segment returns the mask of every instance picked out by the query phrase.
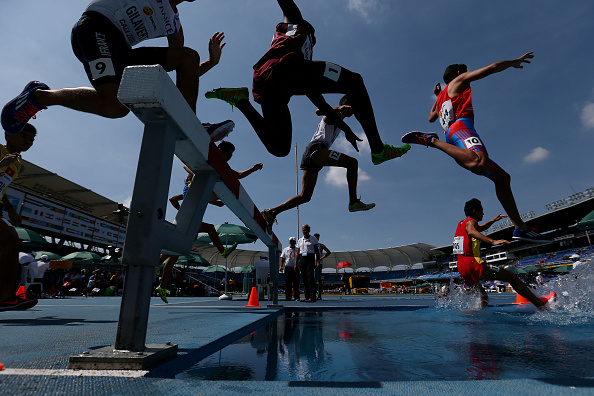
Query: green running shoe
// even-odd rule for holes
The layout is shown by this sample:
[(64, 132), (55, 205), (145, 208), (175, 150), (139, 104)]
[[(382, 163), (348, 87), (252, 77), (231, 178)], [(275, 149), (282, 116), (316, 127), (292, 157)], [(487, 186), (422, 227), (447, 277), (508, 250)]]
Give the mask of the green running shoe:
[(238, 244), (237, 242), (231, 246), (227, 248), (224, 249), (223, 253), (221, 253), (222, 257), (225, 258), (226, 258), (237, 248)]
[(396, 158), (400, 157), (410, 150), (411, 146), (408, 144), (403, 145), (405, 146), (397, 147), (386, 144), (384, 144), (383, 149), (380, 153), (371, 153), (372, 161), (374, 165), (378, 165), (386, 161)]
[(264, 217), (266, 224), (266, 230), (268, 234), (272, 235), (272, 231), (273, 223), (277, 223), (275, 215), (271, 213), (269, 209), (265, 209), (262, 213), (263, 218)]
[(160, 285), (156, 287), (156, 290), (159, 294), (159, 296), (162, 300), (163, 301), (168, 304), (168, 302), (167, 295), (170, 294), (170, 291), (166, 289), (161, 287), (161, 285)]
[(244, 99), (249, 100), (249, 91), (247, 87), (242, 87), (240, 88), (220, 88), (209, 91), (205, 93), (205, 97), (209, 99), (213, 98), (222, 100), (226, 102), (232, 106), (232, 107), (236, 107), (239, 100)]
[(366, 204), (358, 200), (353, 204), (349, 204), (349, 212), (366, 211), (371, 209), (375, 207), (375, 203)]

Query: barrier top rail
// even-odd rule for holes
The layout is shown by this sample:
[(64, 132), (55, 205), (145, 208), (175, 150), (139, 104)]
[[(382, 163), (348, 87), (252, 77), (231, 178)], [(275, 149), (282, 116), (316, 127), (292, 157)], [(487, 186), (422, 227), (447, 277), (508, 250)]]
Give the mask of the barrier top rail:
[[(126, 68), (118, 94), (119, 100), (129, 108), (144, 123), (166, 122), (175, 129), (177, 136), (175, 147), (175, 155), (187, 166), (196, 173), (203, 171), (216, 173), (217, 181), (214, 186), (214, 191), (230, 210), (250, 228), (264, 244), (270, 248), (281, 249), (281, 245), (275, 234), (267, 235), (265, 222), (258, 209), (240, 183), (221, 153), (211, 141), (209, 136), (165, 70), (159, 65), (152, 66), (134, 66)], [(181, 211), (176, 218), (175, 224), (183, 222)]]

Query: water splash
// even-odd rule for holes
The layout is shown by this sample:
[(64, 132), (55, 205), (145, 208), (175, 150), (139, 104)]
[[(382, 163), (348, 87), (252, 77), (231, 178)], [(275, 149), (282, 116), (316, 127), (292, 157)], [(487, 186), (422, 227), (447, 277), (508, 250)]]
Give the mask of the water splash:
[(549, 304), (548, 311), (555, 314), (551, 315), (537, 315), (536, 320), (552, 321), (556, 324), (561, 325), (581, 324), (594, 320), (594, 263), (590, 262), (574, 269), (569, 273), (555, 278), (538, 288), (534, 293), (539, 296), (546, 295), (552, 291), (557, 292), (557, 300)]
[(437, 299), (436, 304), (436, 309), (459, 310), (481, 310), (481, 299), (479, 293), (469, 289), (462, 285), (456, 284), (451, 278), (449, 286), (449, 292), (444, 296)]

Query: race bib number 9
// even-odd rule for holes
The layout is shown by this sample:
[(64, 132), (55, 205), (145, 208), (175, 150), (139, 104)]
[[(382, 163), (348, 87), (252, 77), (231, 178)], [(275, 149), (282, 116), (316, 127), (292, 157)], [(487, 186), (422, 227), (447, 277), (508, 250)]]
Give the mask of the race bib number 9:
[(462, 236), (458, 236), (454, 238), (453, 243), (453, 254), (464, 254), (464, 237)]
[(116, 76), (115, 72), (111, 58), (102, 58), (89, 62), (90, 72), (91, 70), (92, 79), (95, 80), (105, 76)]

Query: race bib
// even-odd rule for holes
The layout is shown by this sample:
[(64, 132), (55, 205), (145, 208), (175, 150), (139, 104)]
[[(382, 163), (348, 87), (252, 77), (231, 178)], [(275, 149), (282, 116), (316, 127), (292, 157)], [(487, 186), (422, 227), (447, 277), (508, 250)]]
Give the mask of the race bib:
[(464, 254), (464, 236), (456, 236), (453, 241), (453, 254), (460, 254), (460, 255)]
[(105, 76), (114, 76), (116, 75), (111, 58), (102, 58), (89, 62), (90, 72), (91, 70), (92, 79), (95, 80)]
[(442, 104), (441, 108), (439, 112), (439, 117), (441, 125), (445, 132), (449, 127), (455, 120), (455, 116), (451, 99)]
[(341, 66), (329, 62), (325, 62), (326, 66), (324, 74), (324, 77), (328, 78), (336, 82), (337, 82), (340, 76), (341, 72)]
[(341, 153), (336, 151), (331, 150), (329, 156), (329, 158), (334, 160), (337, 161), (338, 161), (341, 155)]
[(0, 198), (4, 193), (4, 191), (7, 186), (11, 183), (13, 179), (8, 174), (8, 173), (0, 171)]
[(470, 149), (475, 146), (483, 146), (483, 144), (481, 140), (478, 137), (474, 136), (472, 137), (466, 138), (464, 141), (465, 147), (468, 149)]

